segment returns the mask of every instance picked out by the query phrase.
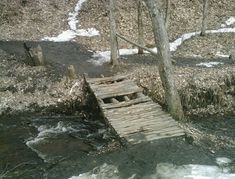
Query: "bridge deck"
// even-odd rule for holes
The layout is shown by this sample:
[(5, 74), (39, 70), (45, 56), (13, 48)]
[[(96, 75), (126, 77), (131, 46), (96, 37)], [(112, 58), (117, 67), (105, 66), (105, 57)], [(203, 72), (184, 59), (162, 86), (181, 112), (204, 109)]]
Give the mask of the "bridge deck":
[(94, 94), (97, 99), (100, 108), (107, 122), (121, 138), (124, 138), (128, 143), (135, 144), (140, 143), (144, 141), (150, 141), (165, 138), (184, 135), (184, 131), (179, 127), (177, 122), (167, 113), (162, 110), (161, 106), (153, 102), (149, 97), (144, 95), (142, 88), (138, 87), (132, 80), (128, 80), (126, 76), (113, 76), (115, 77), (95, 78), (85, 79), (90, 89)]

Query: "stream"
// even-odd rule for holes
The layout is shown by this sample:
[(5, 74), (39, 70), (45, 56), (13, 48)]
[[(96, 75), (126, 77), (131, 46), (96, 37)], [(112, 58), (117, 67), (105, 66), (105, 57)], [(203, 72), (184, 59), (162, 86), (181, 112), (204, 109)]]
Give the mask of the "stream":
[[(221, 149), (213, 149), (213, 151), (206, 146), (200, 146), (192, 144), (183, 137), (179, 137), (159, 140), (154, 142), (130, 146), (125, 146), (121, 147), (118, 140), (102, 122), (95, 116), (88, 119), (85, 117), (77, 116), (25, 114), (14, 116), (1, 116), (0, 129), (0, 178), (32, 178), (124, 178), (197, 178), (201, 177), (208, 178), (235, 178), (235, 150), (234, 146)], [(213, 127), (211, 122), (206, 124), (199, 121), (194, 123), (198, 128)], [(221, 122), (223, 125), (226, 121), (234, 126), (235, 118), (231, 117)], [(216, 132), (221, 132), (218, 122), (215, 128)], [(228, 136), (232, 135), (233, 127), (230, 127), (230, 132)], [(227, 135), (225, 132), (218, 135)]]

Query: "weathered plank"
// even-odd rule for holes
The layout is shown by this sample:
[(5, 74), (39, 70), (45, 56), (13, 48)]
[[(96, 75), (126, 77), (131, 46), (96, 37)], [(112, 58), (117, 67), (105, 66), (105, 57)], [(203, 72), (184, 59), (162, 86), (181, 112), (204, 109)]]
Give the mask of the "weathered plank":
[(127, 79), (129, 77), (126, 75), (119, 75), (117, 76), (110, 77), (98, 78), (86, 78), (86, 81), (90, 84), (99, 84), (112, 82), (116, 81), (123, 80)]
[(119, 108), (126, 107), (140, 103), (148, 102), (152, 100), (150, 98), (145, 96), (145, 97), (138, 98), (131, 100), (130, 99), (122, 102), (120, 102), (116, 104), (109, 104), (111, 103), (106, 104), (102, 104), (102, 108), (106, 110), (115, 108)]
[(116, 82), (108, 84), (106, 83), (96, 84), (92, 84), (90, 85), (93, 90), (93, 91), (100, 90), (106, 90), (110, 88), (112, 88), (118, 86), (126, 87), (127, 86), (136, 86), (134, 82), (130, 80), (123, 80), (125, 81)]

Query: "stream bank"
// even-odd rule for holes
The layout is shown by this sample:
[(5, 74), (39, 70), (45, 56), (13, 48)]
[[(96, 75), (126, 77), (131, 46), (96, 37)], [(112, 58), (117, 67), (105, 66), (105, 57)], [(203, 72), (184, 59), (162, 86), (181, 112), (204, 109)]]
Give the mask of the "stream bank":
[[(89, 62), (92, 53), (75, 44), (67, 44), (68, 49), (62, 53), (55, 53), (66, 48), (66, 44), (43, 43), (47, 59), (53, 59), (46, 68), (34, 67), (25, 64), (22, 49), (22, 42), (1, 42), (1, 47), (9, 53), (1, 51), (1, 86), (1, 106), (3, 110), (0, 125), (1, 175), (5, 178), (67, 178), (84, 173), (84, 178), (93, 174), (98, 175), (104, 175), (108, 178), (112, 177), (123, 178), (135, 177), (140, 178), (147, 178), (163, 175), (158, 167), (174, 170), (181, 167), (187, 168), (188, 172), (198, 168), (198, 176), (205, 165), (214, 171), (213, 175), (233, 177), (235, 156), (234, 151), (234, 115), (217, 117), (217, 120), (210, 120), (205, 117), (196, 117), (202, 119), (193, 121), (186, 126), (188, 137), (183, 137), (161, 140), (154, 142), (134, 146), (122, 147), (117, 139), (94, 111), (88, 108), (92, 103), (83, 92), (83, 87), (81, 78), (68, 82), (64, 77), (66, 73), (66, 66), (72, 62), (85, 71), (87, 66), (79, 65), (86, 63), (91, 72), (87, 75), (96, 76), (123, 73), (129, 74), (131, 79), (133, 79), (150, 94), (163, 94), (159, 85), (157, 70), (157, 62), (147, 55), (139, 57), (133, 56), (123, 56), (121, 68), (112, 70), (107, 64), (108, 74), (101, 70), (106, 66), (97, 67)], [(205, 79), (218, 79), (218, 74), (233, 74), (233, 64), (227, 59), (219, 59), (225, 64), (209, 68), (196, 66), (197, 63), (208, 62), (207, 58), (190, 63), (191, 59), (186, 62), (176, 59), (175, 70), (180, 77), (178, 81), (186, 85), (193, 75), (200, 74), (209, 74), (205, 78), (201, 78), (201, 83)], [(225, 156), (225, 162), (232, 160), (226, 164), (226, 170), (216, 161)], [(162, 98), (152, 95), (156, 101)], [(233, 82), (230, 86), (232, 90)], [(208, 120), (207, 124), (203, 120)], [(217, 83), (217, 80), (211, 82)]]

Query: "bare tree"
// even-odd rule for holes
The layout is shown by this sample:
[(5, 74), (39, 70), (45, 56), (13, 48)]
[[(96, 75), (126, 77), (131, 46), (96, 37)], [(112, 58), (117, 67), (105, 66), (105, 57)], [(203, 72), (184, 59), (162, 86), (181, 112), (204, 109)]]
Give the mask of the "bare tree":
[(176, 119), (183, 119), (184, 116), (180, 98), (176, 87), (173, 75), (173, 68), (171, 60), (169, 41), (168, 37), (163, 16), (161, 12), (159, 0), (145, 0), (146, 3), (149, 11), (152, 23), (155, 41), (158, 50), (159, 56), (159, 71), (163, 87), (164, 87), (166, 102), (169, 111), (172, 116)]
[(208, 11), (208, 0), (203, 0), (203, 16), (202, 21), (201, 34), (199, 35), (204, 36), (205, 36), (207, 27), (207, 23)]
[[(137, 0), (138, 17), (138, 44), (142, 46), (144, 46), (144, 38), (143, 25), (143, 21), (142, 17), (143, 13), (143, 7), (142, 0)], [(138, 54), (142, 54), (144, 53), (143, 48), (140, 48), (139, 46), (138, 50)]]
[(170, 0), (166, 0), (166, 8), (165, 19), (165, 23), (166, 29), (168, 29), (170, 17), (171, 7), (171, 1)]
[(110, 37), (111, 53), (111, 62), (113, 66), (115, 66), (119, 65), (118, 56), (118, 45), (117, 38), (116, 34), (117, 34), (116, 30), (115, 13), (116, 12), (115, 5), (115, 0), (110, 0), (110, 7), (109, 5), (110, 11)]

